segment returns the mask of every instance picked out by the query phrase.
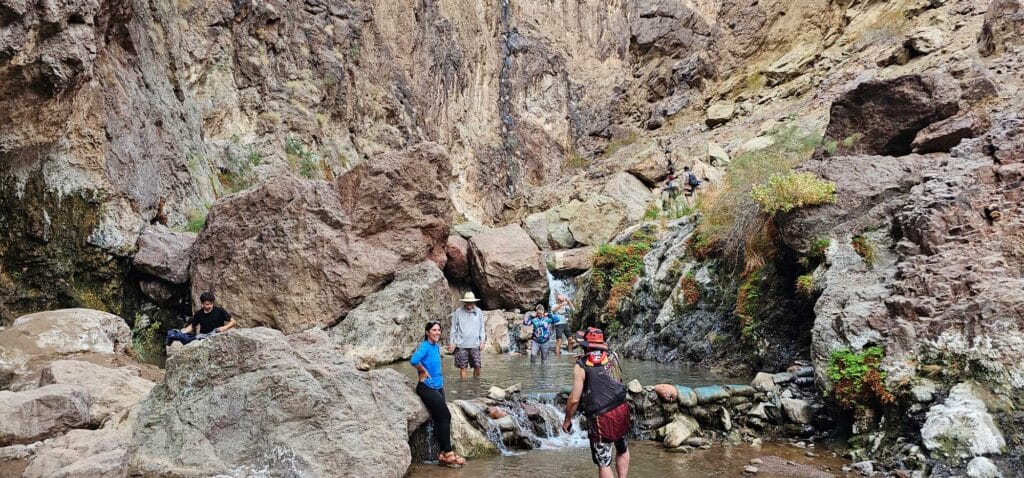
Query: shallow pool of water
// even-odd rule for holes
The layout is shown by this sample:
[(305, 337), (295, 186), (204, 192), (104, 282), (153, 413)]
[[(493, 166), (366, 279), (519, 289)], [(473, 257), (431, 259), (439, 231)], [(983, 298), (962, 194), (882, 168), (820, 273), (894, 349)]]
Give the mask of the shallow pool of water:
[[(472, 377), (472, 369), (468, 369), (468, 379), (459, 380), (459, 370), (454, 367), (452, 355), (442, 357), (447, 400), (475, 398), (485, 394), (491, 386), (507, 387), (520, 382), (524, 393), (556, 392), (572, 384), (573, 355), (564, 354), (560, 356), (550, 356), (546, 364), (530, 364), (528, 356), (516, 354), (484, 355), (481, 378)], [(677, 364), (663, 364), (655, 362), (621, 359), (621, 368), (626, 381), (636, 379), (645, 385), (667, 383), (694, 386), (729, 383), (748, 384), (751, 377), (729, 377), (712, 374), (705, 369), (688, 367)], [(416, 370), (405, 361), (387, 366), (416, 379)]]
[[(824, 450), (817, 451), (814, 457), (805, 456), (806, 450), (787, 445), (769, 443), (757, 448), (746, 445), (718, 446), (683, 454), (665, 451), (658, 443), (649, 441), (631, 441), (629, 445), (631, 457), (629, 477), (668, 477), (679, 478), (719, 476), (742, 476), (743, 469), (754, 459), (762, 460), (757, 478), (769, 477), (773, 478), (792, 477), (821, 478), (847, 475), (840, 471), (845, 461)], [(548, 450), (535, 450), (511, 456), (493, 456), (469, 460), (464, 467), (453, 469), (426, 463), (416, 463), (411, 466), (407, 477), (483, 477), (500, 476), (504, 478), (531, 477), (547, 478), (596, 476), (597, 468), (590, 459), (589, 450), (586, 446)]]

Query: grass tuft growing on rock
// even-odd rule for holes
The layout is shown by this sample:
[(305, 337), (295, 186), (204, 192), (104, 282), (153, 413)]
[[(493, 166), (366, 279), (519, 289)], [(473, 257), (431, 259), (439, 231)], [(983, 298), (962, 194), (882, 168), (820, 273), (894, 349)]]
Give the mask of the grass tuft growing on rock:
[(750, 339), (754, 336), (759, 324), (758, 313), (761, 307), (761, 300), (764, 294), (762, 287), (762, 283), (765, 277), (766, 269), (762, 267), (748, 275), (737, 291), (735, 314), (740, 320), (741, 332), (741, 336), (746, 339)]
[(204, 209), (205, 210), (194, 210), (190, 213), (188, 221), (183, 228), (184, 231), (189, 232), (197, 233), (201, 231), (205, 225), (208, 213), (208, 210)]
[(604, 311), (607, 316), (614, 316), (618, 309), (622, 300), (630, 294), (633, 286), (643, 272), (644, 266), (643, 257), (651, 248), (650, 238), (642, 236), (624, 244), (605, 244), (598, 247), (593, 256), (592, 280), (599, 290), (607, 292), (607, 300), (605, 304)]
[(696, 256), (704, 256), (717, 252), (734, 265), (744, 265), (744, 270), (749, 273), (758, 268), (772, 253), (771, 247), (764, 247), (774, 243), (769, 217), (765, 215), (751, 193), (754, 187), (765, 183), (774, 175), (786, 175), (795, 166), (810, 156), (822, 138), (816, 133), (797, 126), (788, 126), (776, 130), (772, 135), (775, 144), (767, 148), (738, 155), (729, 166), (729, 172), (724, 183), (715, 189), (703, 193), (697, 207), (702, 213), (702, 218), (690, 246), (690, 251)]
[(795, 283), (795, 287), (798, 294), (806, 298), (811, 298), (814, 294), (814, 279), (813, 274), (805, 274), (798, 277)]
[(765, 213), (770, 214), (783, 213), (803, 207), (835, 203), (835, 190), (836, 186), (834, 182), (820, 179), (813, 174), (804, 172), (789, 172), (782, 174), (774, 174), (763, 184), (752, 187), (751, 195)]
[(868, 268), (872, 268), (877, 257), (876, 247), (872, 241), (866, 237), (861, 235), (857, 235), (852, 238), (851, 244), (855, 252), (862, 257)]
[(854, 352), (848, 349), (838, 350), (832, 353), (827, 370), (827, 376), (833, 383), (833, 396), (840, 406), (849, 410), (853, 410), (857, 413), (863, 413), (865, 409), (874, 409), (883, 405), (895, 403), (895, 398), (892, 393), (887, 390), (884, 384), (886, 373), (879, 368), (885, 355), (882, 346), (871, 346), (859, 352)]
[(698, 303), (701, 296), (699, 285), (695, 278), (695, 274), (691, 269), (680, 281), (680, 286), (682, 287), (684, 304), (688, 308), (694, 308)]

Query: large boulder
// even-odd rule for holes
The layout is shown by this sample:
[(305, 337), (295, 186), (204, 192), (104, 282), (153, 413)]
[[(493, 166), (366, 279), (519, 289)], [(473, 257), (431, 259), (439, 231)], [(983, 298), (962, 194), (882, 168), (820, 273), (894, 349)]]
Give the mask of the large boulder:
[(587, 247), (565, 250), (553, 251), (545, 254), (545, 262), (548, 269), (554, 273), (567, 274), (577, 274), (582, 273), (592, 268), (593, 258), (596, 247), (589, 246)]
[(978, 38), (978, 49), (982, 56), (998, 55), (1008, 51), (1012, 51), (1009, 47), (1022, 44), (1022, 36), (1024, 36), (1024, 7), (1019, 0), (993, 0), (989, 5), (984, 18), (981, 32)]
[(609, 197), (595, 194), (590, 196), (584, 201), (579, 206), (569, 220), (569, 229), (576, 241), (585, 245), (598, 245), (609, 242), (627, 223), (627, 213), (623, 204)]
[(964, 139), (974, 137), (982, 133), (984, 129), (984, 122), (974, 113), (961, 114), (933, 124), (918, 132), (912, 144), (915, 152), (919, 153), (948, 152)]
[(353, 361), (342, 354), (323, 331), (313, 331), (286, 337), (279, 331), (256, 327), (222, 334), (190, 345), (168, 359), (166, 378), (139, 405), (129, 446), (129, 474), (169, 476), (198, 476), (264, 473), (270, 476), (336, 476), (340, 472), (353, 476), (402, 477), (410, 464), (409, 434), (425, 422), (428, 417), (408, 378), (390, 368), (358, 372)]
[(54, 436), (73, 428), (86, 427), (89, 423), (89, 392), (81, 387), (63, 384), (56, 384), (19, 392), (0, 391), (0, 447), (16, 444), (26, 444)]
[(509, 323), (518, 319), (519, 314), (502, 310), (490, 310), (484, 312), (485, 324), (485, 328), (487, 336), (487, 343), (483, 352), (500, 353), (506, 353), (510, 350), (511, 340), (509, 330)]
[(448, 284), (443, 274), (433, 262), (426, 261), (403, 270), (395, 276), (395, 280), (383, 289), (370, 295), (357, 307), (348, 313), (342, 321), (330, 331), (332, 338), (346, 354), (370, 365), (384, 364), (411, 357), (412, 352), (423, 339), (423, 325), (429, 321), (438, 320), (442, 321), (442, 329), (447, 330), (452, 305), (449, 299)]
[(662, 440), (664, 448), (675, 448), (681, 446), (685, 441), (696, 433), (700, 431), (700, 426), (694, 418), (688, 415), (682, 414), (677, 414), (670, 423), (658, 430), (658, 434)]
[(943, 403), (934, 406), (928, 411), (925, 423), (920, 430), (923, 443), (933, 454), (955, 460), (964, 460), (977, 456), (1000, 453), (1006, 450), (1006, 442), (1001, 432), (997, 427), (985, 404), (978, 396), (975, 383), (966, 382), (954, 386)]
[(122, 318), (109, 313), (88, 309), (62, 309), (31, 314), (20, 317), (8, 328), (0, 331), (0, 385), (8, 384), (13, 379), (31, 374), (39, 365), (58, 358), (78, 354), (91, 354), (112, 355), (123, 354), (127, 345), (131, 343), (131, 330)]
[(523, 228), (541, 250), (572, 248), (576, 242), (569, 228), (569, 219), (579, 202), (575, 202), (559, 206), (540, 212), (528, 215), (523, 221)]
[(447, 238), (445, 249), (447, 260), (444, 267), (445, 276), (452, 282), (463, 284), (469, 280), (469, 242), (464, 238), (457, 235), (452, 235)]
[(470, 240), (470, 264), (473, 281), (480, 291), (482, 303), (485, 309), (523, 308), (544, 300), (547, 292), (547, 282), (540, 252), (536, 245), (519, 225), (513, 224), (476, 234)]
[(101, 478), (124, 478), (125, 474), (128, 435), (127, 427), (106, 427), (99, 430), (89, 430), (79, 429), (73, 430), (41, 446), (24, 471), (23, 478), (76, 478), (80, 477)]
[(133, 258), (133, 265), (135, 269), (154, 276), (174, 284), (185, 284), (189, 279), (190, 251), (196, 239), (196, 233), (170, 231), (164, 226), (157, 225), (148, 227), (142, 230), (138, 242), (138, 249)]
[(331, 326), (368, 296), (392, 280), (397, 271), (429, 258), (443, 265), (444, 248), (450, 227), (451, 205), (446, 184), (450, 165), (443, 148), (427, 142), (404, 152), (388, 153), (362, 163), (330, 183), (287, 176), (263, 183), (260, 187), (231, 196), (213, 206), (193, 251), (192, 292), (195, 297), (205, 290), (213, 290), (243, 326), (269, 326), (291, 334), (312, 327)]
[(120, 414), (129, 409), (149, 393), (155, 383), (139, 376), (139, 371), (133, 367), (110, 368), (83, 361), (73, 360), (60, 360), (50, 363), (42, 372), (40, 385), (65, 384), (80, 387), (89, 393), (89, 422), (93, 425), (100, 425), (113, 416)]
[(907, 154), (912, 151), (912, 143), (917, 133), (931, 124), (953, 116), (959, 111), (960, 87), (956, 80), (949, 76), (936, 74), (932, 75), (908, 75), (889, 80), (869, 81), (862, 83), (833, 102), (830, 112), (830, 120), (823, 140), (835, 143), (837, 154), (871, 154), (895, 156)]
[(631, 222), (637, 222), (643, 219), (647, 209), (654, 200), (654, 196), (645, 184), (634, 175), (626, 172), (620, 172), (612, 177), (604, 187), (602, 193), (624, 205), (627, 219)]

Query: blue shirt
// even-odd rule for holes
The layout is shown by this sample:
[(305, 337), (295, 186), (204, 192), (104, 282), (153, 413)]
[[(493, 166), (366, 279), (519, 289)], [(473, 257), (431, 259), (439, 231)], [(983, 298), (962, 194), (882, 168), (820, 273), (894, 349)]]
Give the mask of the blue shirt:
[(425, 368), (430, 377), (424, 380), (425, 385), (434, 389), (439, 389), (443, 388), (443, 380), (441, 364), (441, 358), (439, 345), (428, 340), (424, 340), (417, 348), (413, 354), (410, 361), (411, 365), (415, 367), (421, 365)]

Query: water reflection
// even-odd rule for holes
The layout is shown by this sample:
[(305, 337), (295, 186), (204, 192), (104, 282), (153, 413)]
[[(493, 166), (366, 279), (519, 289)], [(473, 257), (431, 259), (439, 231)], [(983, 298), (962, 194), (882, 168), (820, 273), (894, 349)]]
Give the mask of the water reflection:
[[(762, 460), (757, 477), (793, 477), (820, 478), (845, 475), (839, 470), (846, 462), (822, 450), (821, 456), (806, 457), (803, 450), (780, 444), (769, 444), (756, 448), (747, 445), (717, 446), (684, 454), (668, 452), (662, 449), (658, 443), (646, 441), (631, 441), (629, 445), (631, 456), (630, 476), (689, 478), (716, 476), (741, 476), (743, 468), (756, 458)], [(535, 450), (512, 456), (494, 456), (470, 460), (461, 469), (451, 469), (423, 463), (412, 464), (407, 477), (441, 477), (445, 478), (499, 476), (509, 478), (542, 476), (546, 478), (595, 476), (597, 468), (591, 461), (588, 448), (564, 448), (553, 450)]]
[[(527, 356), (517, 354), (483, 355), (482, 377), (470, 377), (460, 381), (458, 370), (454, 366), (452, 356), (443, 356), (443, 367), (446, 394), (449, 400), (475, 398), (485, 394), (491, 386), (505, 387), (521, 382), (524, 393), (557, 392), (571, 385), (574, 356), (564, 353), (560, 356), (551, 355), (545, 366), (539, 363), (531, 365)], [(662, 364), (654, 362), (622, 359), (621, 365), (625, 380), (637, 379), (644, 385), (667, 383), (695, 386), (728, 383), (749, 383), (751, 377), (727, 377), (713, 374), (704, 369), (687, 367), (676, 364)], [(388, 366), (416, 380), (416, 372), (406, 361)]]

